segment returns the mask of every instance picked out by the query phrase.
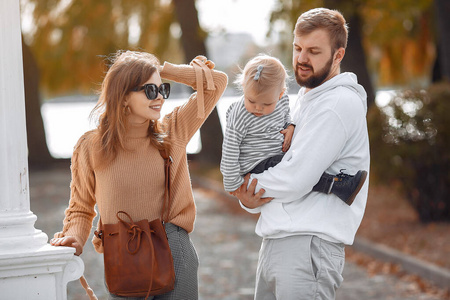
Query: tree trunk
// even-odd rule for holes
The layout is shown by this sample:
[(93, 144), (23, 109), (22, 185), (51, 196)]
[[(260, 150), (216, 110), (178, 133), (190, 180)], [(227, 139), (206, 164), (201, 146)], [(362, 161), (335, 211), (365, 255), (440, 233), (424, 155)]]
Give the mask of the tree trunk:
[(195, 0), (173, 0), (176, 15), (182, 31), (181, 39), (183, 48), (185, 55), (186, 62), (190, 62), (192, 59), (198, 55), (205, 55), (206, 57), (207, 52), (204, 41), (204, 36), (206, 35), (201, 29), (199, 23), (197, 10), (195, 6)]
[(358, 12), (358, 5), (357, 1), (351, 0), (338, 1), (330, 0), (326, 0), (325, 3), (326, 7), (339, 10), (344, 16), (349, 26), (349, 31), (348, 42), (345, 56), (341, 64), (341, 71), (346, 73), (346, 71), (355, 73), (358, 77), (358, 81), (365, 89), (367, 93), (367, 100), (369, 108), (375, 101), (375, 91), (368, 71), (366, 57), (364, 49), (362, 45), (361, 24)]
[(446, 0), (435, 0), (435, 4), (437, 20), (438, 41), (436, 44), (438, 45), (439, 49), (438, 61), (440, 74), (445, 81), (450, 81), (450, 22), (450, 1)]
[(45, 132), (40, 108), (41, 106), (39, 92), (39, 70), (29, 47), (23, 42), (22, 43), (24, 77), (25, 97), (26, 119), (27, 142), (28, 146), (28, 161), (30, 167), (44, 167), (55, 161), (50, 154), (47, 146)]
[[(181, 40), (185, 55), (186, 62), (189, 62), (198, 55), (202, 55), (207, 56), (207, 53), (204, 40), (205, 33), (201, 29), (199, 23), (197, 10), (195, 6), (195, 0), (173, 0), (176, 15), (182, 31)], [(209, 164), (219, 164), (221, 159), (222, 145), (223, 135), (216, 106), (201, 128), (201, 137), (202, 149), (199, 155), (194, 155), (195, 159), (201, 162)]]
[(349, 36), (348, 43), (345, 56), (342, 62), (342, 71), (344, 72), (348, 71), (356, 74), (358, 78), (358, 82), (364, 87), (367, 93), (367, 102), (369, 108), (375, 101), (375, 94), (373, 85), (368, 71), (366, 57), (362, 44), (362, 38), (360, 30), (361, 25), (359, 16), (356, 12), (354, 15), (350, 16), (348, 22), (352, 28), (349, 31)]
[(443, 78), (442, 74), (440, 60), (441, 62), (440, 45), (438, 41), (436, 43), (436, 56), (434, 60), (431, 76), (431, 82), (434, 83), (440, 82)]

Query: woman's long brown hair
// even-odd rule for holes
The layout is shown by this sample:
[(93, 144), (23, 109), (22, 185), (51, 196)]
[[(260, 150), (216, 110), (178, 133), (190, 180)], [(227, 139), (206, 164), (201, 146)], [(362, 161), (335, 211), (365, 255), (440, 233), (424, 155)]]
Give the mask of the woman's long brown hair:
[[(97, 167), (101, 166), (114, 160), (120, 148), (126, 150), (125, 139), (126, 132), (129, 125), (126, 116), (125, 101), (127, 96), (134, 88), (142, 85), (156, 72), (159, 65), (158, 59), (151, 54), (143, 52), (127, 51), (119, 51), (110, 57), (112, 63), (104, 79), (101, 87), (99, 99), (91, 114), (91, 118), (99, 114), (98, 129), (94, 137), (95, 145), (99, 146), (95, 161)], [(158, 120), (150, 120), (148, 135), (152, 144), (159, 149), (168, 148), (168, 142), (164, 140), (165, 135)]]

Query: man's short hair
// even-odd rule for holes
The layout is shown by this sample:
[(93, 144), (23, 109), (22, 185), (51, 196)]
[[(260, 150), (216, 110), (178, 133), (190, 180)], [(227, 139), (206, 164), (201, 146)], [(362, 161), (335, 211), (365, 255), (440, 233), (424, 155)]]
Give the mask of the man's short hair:
[(344, 50), (347, 46), (348, 34), (348, 27), (342, 14), (338, 11), (325, 8), (315, 8), (304, 13), (299, 17), (295, 26), (294, 33), (295, 36), (299, 36), (308, 34), (318, 29), (325, 29), (329, 35), (332, 48), (334, 51), (342, 47)]

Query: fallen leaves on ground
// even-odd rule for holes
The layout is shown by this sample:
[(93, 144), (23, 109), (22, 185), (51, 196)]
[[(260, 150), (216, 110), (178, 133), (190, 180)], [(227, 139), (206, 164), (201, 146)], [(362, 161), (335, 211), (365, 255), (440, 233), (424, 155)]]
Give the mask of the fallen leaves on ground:
[[(356, 236), (362, 236), (376, 243), (383, 244), (394, 249), (444, 268), (450, 269), (450, 222), (421, 224), (417, 213), (405, 197), (401, 196), (395, 184), (391, 186), (379, 186), (371, 183), (369, 187), (369, 195), (366, 210), (360, 227)], [(415, 275), (405, 273), (399, 265), (375, 260), (374, 258), (347, 247), (346, 252), (347, 259), (365, 267), (368, 273), (373, 276), (380, 274), (389, 274), (397, 276), (409, 284), (409, 290), (412, 294), (421, 292), (428, 293), (445, 300), (450, 300), (450, 289), (441, 289)], [(230, 201), (230, 197), (220, 196), (215, 198), (222, 200), (227, 210), (237, 214), (248, 214), (241, 208), (237, 201)], [(220, 180), (208, 173), (207, 178), (213, 178), (221, 184)], [(212, 170), (213, 175), (219, 172)], [(259, 215), (251, 215), (257, 219)]]
[[(369, 195), (365, 214), (357, 235), (367, 238), (373, 242), (385, 245), (412, 256), (450, 270), (450, 240), (449, 236), (450, 228), (450, 223), (421, 223), (417, 213), (405, 197), (400, 196), (394, 183), (392, 187), (371, 185), (369, 189)], [(441, 299), (450, 299), (450, 288), (445, 290), (437, 287), (416, 275), (405, 273), (399, 265), (379, 261), (367, 255), (348, 249), (346, 253), (348, 259), (366, 268), (368, 273), (373, 276), (380, 274), (392, 274), (409, 283), (409, 289), (411, 293), (429, 293)]]
[(404, 272), (399, 264), (381, 261), (363, 253), (355, 251), (350, 247), (346, 247), (346, 260), (357, 264), (366, 269), (369, 276), (388, 275), (397, 276), (407, 287), (407, 296), (409, 296), (426, 293), (439, 299), (446, 300), (450, 300), (450, 290), (437, 287), (431, 283), (416, 275)]
[(411, 206), (408, 201), (397, 192), (395, 187), (377, 186), (370, 186), (368, 200), (365, 214), (357, 235), (362, 236), (374, 242), (383, 244), (390, 247), (423, 260), (445, 268), (450, 269), (450, 240), (449, 236), (450, 228), (450, 222), (433, 223), (425, 224), (420, 222), (417, 212)]

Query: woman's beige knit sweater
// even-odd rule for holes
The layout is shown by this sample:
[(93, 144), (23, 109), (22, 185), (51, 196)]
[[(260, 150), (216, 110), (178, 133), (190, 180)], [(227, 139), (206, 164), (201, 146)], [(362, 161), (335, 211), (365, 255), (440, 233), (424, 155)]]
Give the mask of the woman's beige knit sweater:
[[(153, 220), (160, 217), (164, 196), (164, 162), (158, 150), (151, 144), (147, 134), (149, 121), (138, 126), (132, 126), (127, 133), (126, 146), (130, 149), (119, 151), (116, 158), (106, 167), (99, 169), (93, 167), (95, 150), (92, 139), (95, 130), (85, 133), (79, 140), (74, 149), (71, 166), (72, 176), (70, 201), (65, 213), (62, 232), (56, 233), (54, 237), (74, 236), (83, 247), (91, 231), (93, 220), (96, 215), (94, 208), (96, 204), (103, 224), (117, 223), (116, 212), (125, 211), (136, 221), (144, 219)], [(171, 143), (170, 154), (174, 160), (171, 169), (171, 202), (169, 222), (179, 226), (189, 232), (193, 231), (196, 211), (187, 164), (186, 145), (213, 109), (227, 86), (227, 76), (222, 72), (197, 68), (187, 65), (174, 65), (166, 62), (161, 72), (161, 78), (185, 84), (196, 89), (198, 80), (203, 80), (203, 91), (193, 93), (187, 102), (176, 108), (161, 120)], [(96, 251), (103, 252), (100, 240), (94, 236), (93, 241)], [(209, 72), (213, 76), (207, 82), (205, 72)], [(203, 101), (197, 102), (197, 93), (203, 96)]]

